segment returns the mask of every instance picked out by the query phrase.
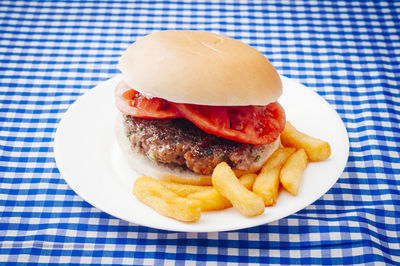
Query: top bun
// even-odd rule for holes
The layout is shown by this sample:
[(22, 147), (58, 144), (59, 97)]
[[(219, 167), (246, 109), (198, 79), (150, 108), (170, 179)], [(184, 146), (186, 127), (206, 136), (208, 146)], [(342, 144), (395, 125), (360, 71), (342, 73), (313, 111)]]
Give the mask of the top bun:
[(125, 82), (134, 89), (150, 97), (159, 97), (173, 102), (206, 105), (230, 106), (265, 105), (277, 100), (282, 92), (282, 84), (278, 73), (266, 57), (247, 44), (231, 38), (207, 32), (183, 30), (166, 30), (152, 33), (136, 41), (124, 52), (119, 62), (119, 67), (124, 77)]

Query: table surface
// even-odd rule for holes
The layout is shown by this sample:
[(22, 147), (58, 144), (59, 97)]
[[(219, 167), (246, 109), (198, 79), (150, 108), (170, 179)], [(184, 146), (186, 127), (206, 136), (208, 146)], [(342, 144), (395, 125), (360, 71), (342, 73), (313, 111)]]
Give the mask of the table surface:
[[(190, 1), (1, 1), (0, 8), (0, 262), (36, 263), (117, 264), (159, 264), (175, 262), (179, 264), (233, 263), (308, 264), (337, 264), (400, 263), (400, 158), (400, 1), (394, 1)], [(167, 29), (187, 29), (211, 31), (244, 41), (266, 55), (281, 74), (299, 81), (318, 93), (336, 109), (347, 129), (350, 142), (350, 155), (344, 172), (334, 186), (312, 205), (284, 219), (256, 227), (231, 232), (199, 233), (169, 232), (132, 224), (104, 213), (83, 200), (67, 185), (56, 166), (53, 151), (53, 140), (58, 123), (70, 105), (97, 84), (117, 74), (116, 64), (122, 51), (139, 37), (154, 31)]]

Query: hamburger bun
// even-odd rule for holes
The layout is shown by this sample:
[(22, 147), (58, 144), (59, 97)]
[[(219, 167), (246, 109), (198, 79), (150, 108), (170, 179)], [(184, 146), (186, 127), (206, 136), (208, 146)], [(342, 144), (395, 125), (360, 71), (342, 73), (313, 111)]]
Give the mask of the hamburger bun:
[(121, 57), (118, 65), (124, 77), (124, 81), (133, 88), (147, 96), (162, 98), (172, 102), (206, 105), (231, 106), (266, 105), (277, 100), (282, 92), (282, 84), (278, 73), (265, 56), (247, 44), (231, 38), (207, 32), (183, 30), (168, 30), (156, 32), (141, 38), (127, 48)]

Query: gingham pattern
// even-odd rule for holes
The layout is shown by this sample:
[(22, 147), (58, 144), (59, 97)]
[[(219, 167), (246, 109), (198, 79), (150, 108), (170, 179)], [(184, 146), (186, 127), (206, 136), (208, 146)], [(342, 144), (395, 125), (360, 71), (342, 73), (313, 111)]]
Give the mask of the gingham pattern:
[[(400, 1), (230, 1), (224, 2), (210, 1), (188, 2), (168, 1), (55, 1), (0, 1), (0, 255), (0, 263), (85, 263), (150, 265), (175, 262), (193, 264), (211, 262), (228, 263), (315, 264), (400, 264), (400, 192), (399, 126), (400, 114)], [(350, 143), (350, 156), (344, 173), (329, 192), (309, 207), (287, 218), (265, 225), (239, 231), (215, 233), (181, 233), (160, 231), (128, 223), (102, 212), (85, 202), (71, 190), (60, 175), (54, 160), (52, 145), (57, 124), (65, 111), (78, 97), (100, 82), (117, 74), (116, 63), (122, 51), (139, 36), (161, 29), (192, 29), (212, 31), (233, 37), (248, 43), (266, 55), (283, 75), (296, 79), (313, 89), (330, 102), (343, 119), (349, 133)]]

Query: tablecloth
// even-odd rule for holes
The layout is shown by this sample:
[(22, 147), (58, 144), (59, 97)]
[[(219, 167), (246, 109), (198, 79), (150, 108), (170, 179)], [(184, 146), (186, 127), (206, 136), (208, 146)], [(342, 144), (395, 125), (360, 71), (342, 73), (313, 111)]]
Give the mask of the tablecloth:
[[(109, 264), (159, 265), (168, 264), (235, 264), (262, 263), (288, 265), (396, 264), (400, 263), (400, 192), (400, 144), (400, 1), (331, 1), (327, 0), (255, 1), (103, 1), (97, 0), (75, 1), (4, 1), (0, 2), (0, 263)], [(53, 140), (58, 123), (70, 105), (97, 84), (119, 73), (115, 65), (123, 50), (139, 37), (154, 31), (166, 29), (186, 29), (210, 31), (229, 36), (250, 44), (268, 57), (280, 74), (299, 81), (318, 93), (336, 109), (347, 129), (350, 142), (350, 154), (344, 173), (328, 192), (310, 206), (286, 218), (260, 226), (235, 231), (206, 233), (169, 232), (129, 223), (102, 212), (83, 200), (65, 182), (56, 165), (53, 152)]]

